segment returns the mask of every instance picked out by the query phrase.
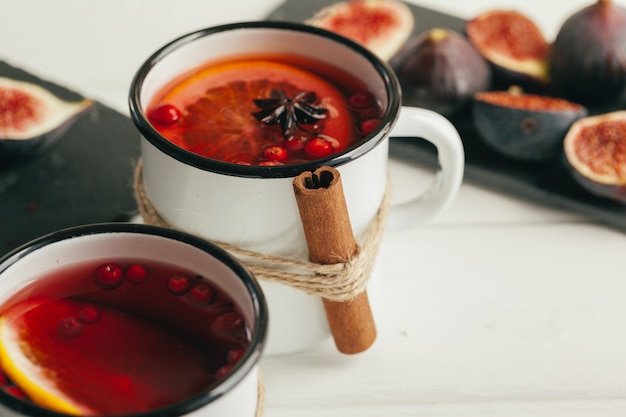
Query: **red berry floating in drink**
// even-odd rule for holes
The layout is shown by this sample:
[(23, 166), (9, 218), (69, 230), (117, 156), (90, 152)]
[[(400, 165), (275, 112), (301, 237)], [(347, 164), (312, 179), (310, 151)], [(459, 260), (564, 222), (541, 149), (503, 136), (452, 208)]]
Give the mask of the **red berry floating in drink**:
[(351, 95), (348, 99), (348, 105), (354, 109), (360, 110), (376, 105), (376, 99), (370, 92), (364, 91), (360, 91), (362, 92), (357, 92)]
[(377, 119), (368, 119), (362, 122), (359, 129), (360, 129), (361, 134), (365, 136), (369, 135), (378, 128), (381, 122), (381, 120), (376, 118)]
[(187, 294), (187, 298), (191, 304), (198, 306), (205, 306), (210, 304), (213, 299), (214, 295), (214, 291), (209, 285), (202, 283), (194, 285)]
[(310, 140), (305, 144), (304, 149), (305, 153), (311, 157), (311, 159), (316, 159), (325, 157), (329, 156), (333, 154), (335, 149), (331, 142), (325, 138), (317, 137)]
[(102, 288), (112, 289), (118, 286), (122, 283), (124, 276), (123, 270), (120, 267), (120, 266), (114, 263), (106, 263), (97, 268), (95, 272), (95, 281), (98, 286)]
[(191, 289), (192, 285), (192, 280), (190, 276), (182, 273), (172, 275), (167, 282), (167, 287), (170, 293), (177, 295), (182, 295), (186, 293)]
[(167, 127), (175, 125), (179, 121), (182, 116), (181, 111), (173, 105), (169, 104), (163, 104), (149, 111), (148, 115), (148, 119), (153, 123), (159, 126)]
[(146, 279), (148, 274), (147, 270), (144, 265), (140, 264), (132, 264), (126, 269), (125, 274), (126, 278), (130, 281), (136, 284), (140, 283)]
[(87, 324), (91, 324), (95, 323), (100, 320), (101, 316), (101, 312), (99, 308), (95, 305), (87, 304), (79, 311), (78, 315), (78, 319), (83, 323)]
[(287, 149), (281, 146), (276, 145), (272, 145), (265, 148), (263, 152), (263, 157), (269, 160), (273, 161), (282, 162), (286, 161), (288, 157), (288, 153)]

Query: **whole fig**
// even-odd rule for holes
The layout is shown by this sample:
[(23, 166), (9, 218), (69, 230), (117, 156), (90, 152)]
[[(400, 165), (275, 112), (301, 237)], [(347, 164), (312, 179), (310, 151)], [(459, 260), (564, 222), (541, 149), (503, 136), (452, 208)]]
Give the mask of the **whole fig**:
[(608, 0), (598, 0), (595, 4), (585, 7), (572, 15), (562, 25), (552, 46), (549, 59), (550, 79), (557, 95), (589, 105), (612, 103), (622, 101), (626, 88), (626, 9)]
[(404, 104), (427, 108), (447, 116), (452, 115), (470, 103), (473, 96), (476, 92), (489, 90), (491, 81), (491, 70), (486, 60), (480, 55), (463, 35), (452, 30), (440, 28), (435, 28), (421, 34), (405, 45), (389, 62), (399, 79), (403, 93)]

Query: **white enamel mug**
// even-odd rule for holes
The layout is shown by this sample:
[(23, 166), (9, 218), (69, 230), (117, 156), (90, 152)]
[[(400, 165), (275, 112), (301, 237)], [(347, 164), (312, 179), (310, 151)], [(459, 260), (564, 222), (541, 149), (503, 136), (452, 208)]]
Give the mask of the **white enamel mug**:
[[(261, 288), (249, 272), (232, 256), (218, 247), (198, 237), (176, 230), (138, 224), (109, 223), (74, 227), (43, 236), (28, 243), (0, 259), (0, 305), (6, 303), (16, 292), (59, 269), (87, 262), (109, 262), (116, 259), (131, 259), (145, 262), (156, 261), (180, 267), (185, 270), (197, 271), (227, 294), (240, 309), (241, 314), (249, 325), (250, 343), (241, 359), (225, 378), (204, 389), (192, 398), (140, 414), (126, 414), (122, 417), (256, 417), (259, 398), (259, 376), (258, 363), (266, 340), (268, 313), (266, 304)], [(32, 403), (23, 401), (7, 393), (3, 388), (0, 392), (0, 415), (7, 417), (70, 417), (70, 415), (52, 411)]]
[[(428, 110), (401, 106), (401, 91), (396, 77), (388, 65), (364, 48), (338, 35), (302, 24), (279, 22), (244, 22), (205, 29), (180, 37), (155, 52), (139, 69), (131, 85), (129, 101), (132, 118), (141, 135), (144, 188), (152, 204), (163, 219), (172, 226), (214, 241), (226, 243), (265, 254), (307, 259), (307, 247), (292, 186), (293, 178), (303, 171), (312, 171), (321, 166), (333, 166), (340, 172), (350, 219), (357, 239), (362, 237), (379, 210), (388, 185), (388, 137), (393, 136), (423, 138), (437, 147), (440, 168), (435, 180), (428, 190), (414, 200), (392, 208), (388, 225), (393, 229), (410, 227), (425, 222), (447, 207), (457, 194), (463, 176), (464, 154), (461, 140), (453, 125), (440, 115)], [(385, 111), (379, 127), (358, 144), (326, 158), (303, 164), (275, 166), (250, 166), (227, 163), (198, 156), (178, 147), (160, 135), (148, 122), (145, 109), (159, 90), (176, 77), (213, 60), (246, 54), (264, 52), (302, 55), (337, 66), (363, 81), (380, 101)], [(263, 281), (261, 285), (267, 298), (271, 317), (266, 354), (283, 354), (309, 349), (331, 337), (321, 300), (285, 285)], [(376, 303), (375, 291), (368, 291), (372, 304)]]

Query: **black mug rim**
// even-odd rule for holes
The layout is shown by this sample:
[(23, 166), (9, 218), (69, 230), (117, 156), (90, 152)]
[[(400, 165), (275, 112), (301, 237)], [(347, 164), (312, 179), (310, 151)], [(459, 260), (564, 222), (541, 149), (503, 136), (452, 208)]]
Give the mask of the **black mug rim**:
[[(169, 406), (142, 413), (128, 414), (115, 414), (110, 417), (179, 417), (196, 410), (217, 400), (234, 388), (257, 366), (267, 339), (268, 323), (268, 307), (259, 283), (243, 265), (225, 250), (210, 242), (191, 234), (174, 229), (135, 223), (97, 223), (71, 227), (53, 232), (34, 239), (13, 250), (0, 258), (0, 278), (3, 271), (30, 254), (50, 244), (84, 236), (113, 233), (139, 234), (157, 236), (190, 245), (212, 256), (232, 270), (242, 281), (248, 292), (256, 314), (256, 319), (251, 334), (250, 346), (244, 355), (228, 376), (218, 383), (211, 385), (195, 396)], [(0, 389), (0, 404), (14, 412), (21, 413), (26, 417), (71, 417), (71, 415), (55, 411), (18, 399)]]
[[(312, 171), (321, 166), (340, 166), (365, 154), (385, 140), (397, 118), (401, 104), (401, 91), (399, 81), (389, 65), (363, 46), (349, 39), (330, 31), (301, 23), (277, 21), (247, 21), (216, 26), (195, 31), (179, 37), (161, 47), (143, 63), (133, 78), (128, 99), (131, 118), (137, 129), (145, 139), (161, 151), (188, 165), (207, 171), (235, 176), (253, 178), (290, 178), (306, 171)], [(142, 86), (150, 70), (171, 52), (197, 39), (221, 32), (246, 29), (271, 29), (302, 32), (332, 40), (353, 50), (365, 58), (374, 68), (384, 82), (388, 103), (380, 124), (369, 136), (344, 150), (327, 157), (304, 163), (273, 166), (258, 166), (235, 164), (207, 158), (188, 151), (172, 143), (157, 132), (148, 121), (140, 100)]]

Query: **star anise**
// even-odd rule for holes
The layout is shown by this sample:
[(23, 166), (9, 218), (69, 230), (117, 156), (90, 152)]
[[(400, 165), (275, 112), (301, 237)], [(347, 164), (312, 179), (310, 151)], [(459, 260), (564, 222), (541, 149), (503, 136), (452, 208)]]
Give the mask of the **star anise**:
[(315, 92), (299, 92), (292, 98), (288, 98), (283, 90), (277, 89), (271, 91), (270, 98), (264, 99), (255, 99), (254, 102), (260, 109), (252, 114), (256, 119), (268, 125), (280, 124), (283, 137), (287, 139), (293, 136), (297, 129), (303, 127), (300, 125), (312, 124), (327, 117), (328, 110), (326, 108), (316, 105), (317, 96)]

